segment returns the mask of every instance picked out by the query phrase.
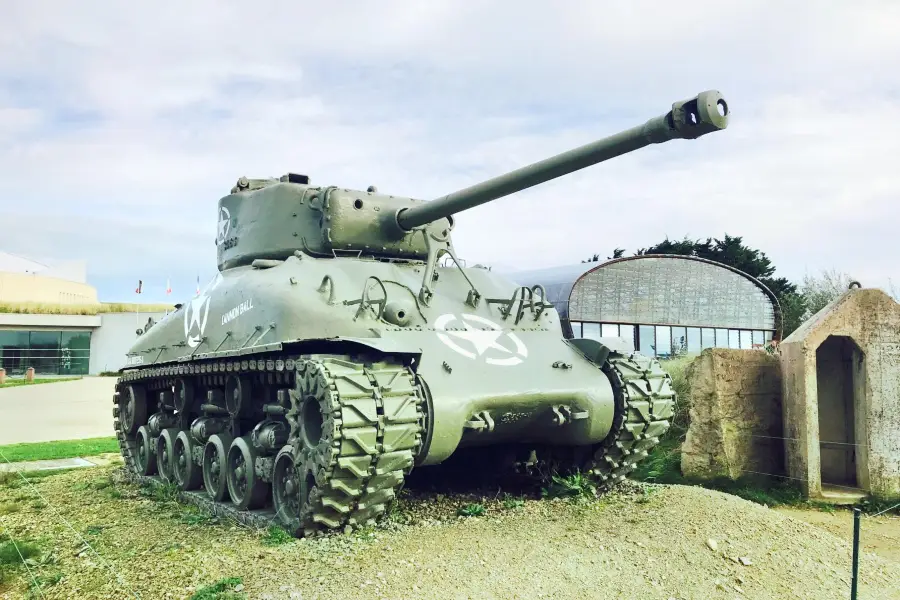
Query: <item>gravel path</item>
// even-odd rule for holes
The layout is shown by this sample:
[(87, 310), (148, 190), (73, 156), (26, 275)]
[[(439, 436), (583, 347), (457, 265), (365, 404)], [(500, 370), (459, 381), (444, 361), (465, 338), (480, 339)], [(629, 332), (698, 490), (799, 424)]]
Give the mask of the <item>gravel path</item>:
[[(736, 598), (842, 600), (849, 597), (850, 540), (777, 511), (728, 495), (694, 487), (664, 486), (649, 488), (632, 485), (597, 502), (526, 500), (519, 506), (489, 497), (484, 517), (457, 517), (457, 508), (478, 498), (442, 495), (429, 501), (405, 499), (387, 525), (367, 531), (267, 546), (261, 533), (228, 524), (196, 523), (203, 518), (174, 504), (146, 497), (135, 488), (109, 486), (110, 466), (59, 474), (16, 487), (0, 486), (0, 506), (15, 504), (21, 509), (0, 514), (0, 533), (33, 540), (53, 554), (33, 567), (36, 577), (63, 578), (42, 588), (45, 598), (126, 598), (130, 588), (143, 598), (188, 598), (199, 587), (227, 577), (242, 577), (241, 589), (247, 598), (293, 598), (502, 599), (525, 598), (732, 599)], [(900, 599), (900, 564), (866, 553), (861, 558), (861, 599)], [(24, 598), (27, 575), (20, 567), (0, 587), (0, 598)], [(68, 521), (115, 570), (124, 585), (64, 522)], [(51, 506), (33, 508), (37, 489)]]

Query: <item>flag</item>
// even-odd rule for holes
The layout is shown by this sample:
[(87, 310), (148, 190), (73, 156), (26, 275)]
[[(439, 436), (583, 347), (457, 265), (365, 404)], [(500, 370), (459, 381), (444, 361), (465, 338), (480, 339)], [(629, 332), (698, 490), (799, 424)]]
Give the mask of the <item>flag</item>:
[(142, 292), (142, 280), (139, 280), (138, 286), (137, 287), (135, 291), (136, 294), (141, 294)]
[(167, 295), (171, 294), (172, 290), (171, 288), (169, 279), (167, 277), (166, 291), (166, 295)]
[(199, 295), (200, 293), (200, 282), (199, 275), (197, 276), (196, 287), (196, 295)]

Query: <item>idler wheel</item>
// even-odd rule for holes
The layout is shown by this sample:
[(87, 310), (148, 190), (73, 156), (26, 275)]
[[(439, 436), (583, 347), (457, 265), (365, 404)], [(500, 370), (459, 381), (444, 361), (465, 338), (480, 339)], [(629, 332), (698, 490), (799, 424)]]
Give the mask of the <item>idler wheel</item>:
[(149, 429), (146, 425), (142, 425), (137, 430), (135, 441), (136, 445), (134, 461), (139, 475), (150, 476), (157, 474), (157, 463), (151, 436)]
[(179, 431), (177, 428), (167, 428), (162, 431), (156, 442), (156, 456), (158, 471), (163, 480), (170, 483), (174, 483), (174, 443)]
[(123, 431), (127, 434), (131, 435), (135, 434), (138, 428), (147, 423), (147, 407), (146, 396), (144, 388), (137, 386), (131, 385), (126, 388), (124, 402), (120, 402), (120, 421)]
[(300, 481), (294, 458), (294, 452), (292, 447), (288, 444), (277, 454), (274, 464), (272, 480), (272, 489), (273, 501), (277, 519), (288, 532), (295, 536), (300, 534), (300, 524), (299, 520), (301, 507), (300, 496)]
[(250, 443), (249, 436), (234, 439), (228, 451), (227, 464), (227, 487), (233, 503), (240, 510), (259, 508), (265, 503), (269, 489), (268, 484), (256, 473), (255, 463), (257, 452)]
[(232, 442), (232, 435), (225, 433), (211, 435), (204, 448), (202, 469), (204, 485), (208, 495), (215, 501), (221, 501), (225, 499), (228, 493), (227, 479), (226, 475), (227, 467), (227, 451)]
[(187, 491), (199, 488), (203, 482), (202, 466), (194, 462), (193, 454), (193, 450), (196, 445), (187, 431), (180, 431), (175, 440), (173, 450), (173, 472), (174, 480), (180, 489)]

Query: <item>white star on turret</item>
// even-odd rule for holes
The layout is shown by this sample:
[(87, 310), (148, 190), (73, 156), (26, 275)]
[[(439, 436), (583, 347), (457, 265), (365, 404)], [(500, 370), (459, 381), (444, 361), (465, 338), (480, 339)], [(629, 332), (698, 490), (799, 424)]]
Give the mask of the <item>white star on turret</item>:
[(220, 211), (220, 218), (217, 225), (217, 240), (222, 241), (228, 233), (230, 226), (230, 212), (223, 206)]

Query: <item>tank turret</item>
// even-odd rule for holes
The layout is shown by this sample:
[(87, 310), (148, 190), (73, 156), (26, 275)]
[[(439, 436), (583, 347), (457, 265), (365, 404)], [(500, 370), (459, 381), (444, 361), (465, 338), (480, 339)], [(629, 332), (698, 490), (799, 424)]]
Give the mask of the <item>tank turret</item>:
[[(311, 186), (309, 177), (291, 173), (276, 179), (251, 179), (241, 177), (228, 195), (220, 200), (218, 210), (217, 244), (220, 270), (250, 264), (257, 259), (282, 259), (298, 251), (320, 256), (347, 254), (394, 259), (427, 260), (429, 256), (429, 236), (449, 240), (454, 214), (647, 146), (675, 139), (692, 139), (726, 128), (728, 119), (728, 106), (719, 91), (706, 91), (691, 99), (674, 103), (669, 112), (638, 126), (463, 189), (431, 201), (381, 194), (372, 185), (366, 192), (330, 186)], [(423, 227), (429, 230), (426, 236), (416, 232)]]
[(489, 451), (510, 460), (512, 467), (539, 475), (575, 469), (594, 478), (601, 491), (622, 480), (669, 429), (675, 398), (670, 379), (654, 357), (643, 356), (623, 339), (566, 339), (561, 332), (560, 316), (541, 286), (523, 287), (482, 266), (467, 268), (458, 261), (450, 239), (454, 214), (645, 146), (677, 138), (690, 139), (727, 127), (728, 109), (719, 92), (705, 92), (644, 124), (428, 202), (380, 193), (374, 186), (362, 191), (312, 184), (306, 175), (292, 174), (270, 179), (241, 179), (218, 204), (218, 273), (202, 291), (141, 334), (128, 353), (113, 399), (113, 423), (129, 476), (145, 483), (169, 482), (210, 510), (250, 524), (275, 518), (295, 536), (364, 526), (385, 515), (412, 468), (434, 466), (461, 452), (467, 469), (481, 469)]

